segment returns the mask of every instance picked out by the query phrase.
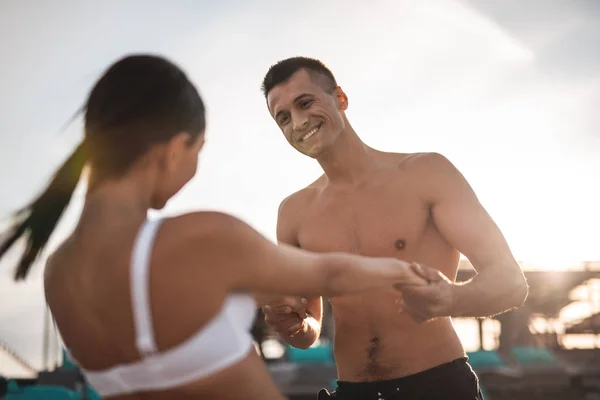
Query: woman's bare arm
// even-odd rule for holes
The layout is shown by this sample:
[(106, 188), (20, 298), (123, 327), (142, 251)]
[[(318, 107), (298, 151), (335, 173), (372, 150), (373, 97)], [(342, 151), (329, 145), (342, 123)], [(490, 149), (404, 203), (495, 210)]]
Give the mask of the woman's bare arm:
[(374, 258), (342, 253), (313, 253), (286, 245), (276, 245), (265, 238), (247, 224), (232, 216), (211, 212), (211, 230), (205, 232), (199, 240), (198, 247), (203, 253), (202, 258), (207, 259), (207, 255), (223, 272), (223, 276), (229, 281), (232, 290), (277, 294), (309, 296), (318, 296), (322, 295), (330, 297), (357, 293), (384, 286), (415, 284), (422, 285), (427, 283), (411, 270), (408, 263), (392, 258)]

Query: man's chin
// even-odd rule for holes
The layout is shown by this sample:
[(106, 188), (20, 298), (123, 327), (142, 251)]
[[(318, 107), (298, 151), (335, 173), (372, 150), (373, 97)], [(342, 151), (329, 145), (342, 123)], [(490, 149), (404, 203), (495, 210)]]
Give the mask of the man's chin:
[(306, 156), (315, 160), (317, 160), (319, 157), (319, 153), (307, 152), (302, 152), (302, 154)]
[(304, 155), (314, 159), (318, 159), (318, 158), (322, 152), (322, 148), (317, 147), (317, 148), (304, 149), (296, 148), (297, 151)]

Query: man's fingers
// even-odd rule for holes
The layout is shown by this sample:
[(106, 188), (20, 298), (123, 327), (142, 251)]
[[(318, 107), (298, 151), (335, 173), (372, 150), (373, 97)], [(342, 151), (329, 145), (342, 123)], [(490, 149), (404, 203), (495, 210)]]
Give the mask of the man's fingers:
[(265, 318), (264, 318), (266, 323), (269, 324), (273, 324), (274, 322), (272, 316), (269, 314), (265, 314)]
[(395, 284), (394, 289), (400, 293), (403, 297), (418, 296), (422, 296), (423, 293), (426, 293), (432, 289), (430, 285), (411, 285)]
[(294, 301), (289, 302), (288, 305), (293, 308), (294, 311), (303, 310), (305, 310), (307, 305), (307, 299), (302, 297), (303, 298), (295, 298)]
[(401, 283), (397, 284), (393, 284), (393, 288), (397, 291), (401, 293), (411, 293), (416, 292), (417, 294), (419, 290), (427, 288), (428, 284), (429, 281), (425, 278), (419, 277), (419, 278), (424, 283), (420, 284), (409, 283), (403, 284)]
[(292, 307), (288, 305), (271, 305), (269, 306), (265, 306), (263, 307), (263, 311), (267, 314), (288, 314), (292, 312)]
[(276, 313), (284, 314), (288, 314), (292, 312), (292, 307), (287, 305), (285, 306), (276, 307), (275, 310)]
[(289, 314), (292, 310), (292, 308), (288, 305), (280, 305), (276, 306), (264, 306), (262, 311), (266, 314)]
[(413, 261), (410, 266), (414, 273), (420, 276), (428, 281), (439, 281), (444, 279), (440, 272), (437, 270), (420, 264)]
[(285, 297), (276, 302), (272, 302), (262, 307), (265, 315), (265, 322), (269, 325), (274, 326), (277, 330), (286, 334), (294, 334), (302, 328), (303, 319), (308, 317), (306, 306), (308, 302), (306, 298), (296, 297)]
[(302, 322), (299, 322), (287, 328), (287, 333), (290, 335), (297, 333), (302, 327)]
[(425, 279), (429, 280), (425, 270), (421, 265), (415, 262), (412, 262), (410, 265), (411, 270), (416, 274), (421, 277)]
[(268, 325), (276, 327), (279, 330), (287, 331), (288, 327), (290, 327), (298, 324), (302, 324), (303, 319), (296, 313), (286, 313), (288, 314), (274, 312), (273, 313), (265, 314), (265, 321)]
[(272, 313), (270, 314), (265, 314), (265, 322), (269, 324), (279, 324), (283, 323), (287, 321), (292, 321), (297, 320), (297, 316), (296, 316), (292, 314), (282, 314)]

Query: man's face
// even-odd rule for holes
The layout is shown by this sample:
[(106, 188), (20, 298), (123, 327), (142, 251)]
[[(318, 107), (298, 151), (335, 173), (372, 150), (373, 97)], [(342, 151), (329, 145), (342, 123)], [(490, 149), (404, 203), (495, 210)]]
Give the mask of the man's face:
[(289, 142), (296, 150), (312, 158), (317, 158), (331, 146), (345, 126), (343, 112), (347, 106), (347, 100), (345, 95), (339, 88), (331, 94), (325, 91), (319, 84), (314, 82), (306, 70), (299, 70), (287, 81), (275, 87), (268, 93), (267, 102), (271, 114)]

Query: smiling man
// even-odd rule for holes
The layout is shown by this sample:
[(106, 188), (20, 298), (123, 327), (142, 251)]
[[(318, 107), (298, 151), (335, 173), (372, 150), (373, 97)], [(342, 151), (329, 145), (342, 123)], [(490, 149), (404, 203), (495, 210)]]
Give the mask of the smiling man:
[[(362, 142), (347, 119), (348, 97), (337, 83), (331, 71), (318, 60), (298, 57), (281, 61), (270, 68), (264, 79), (262, 88), (271, 114), (287, 140), (297, 151), (318, 161), (325, 173), (312, 184), (286, 198), (280, 205), (276, 235), (281, 242), (318, 252), (346, 252), (374, 256), (391, 256), (412, 262), (416, 271), (433, 283), (423, 288), (403, 288), (401, 299), (395, 291), (376, 291), (356, 296), (330, 299), (333, 308), (335, 332), (334, 348), (339, 380), (334, 397), (340, 399), (481, 399), (478, 380), (468, 363), (464, 350), (451, 322), (451, 317), (485, 317), (504, 312), (524, 304), (528, 290), (526, 281), (502, 234), (459, 171), (444, 157), (435, 153), (402, 154), (377, 151)], [(319, 338), (322, 316), (322, 298), (287, 298), (265, 307), (266, 322), (275, 327), (285, 341), (294, 347), (307, 348)], [(460, 252), (467, 256), (479, 274), (471, 282), (455, 284)], [(322, 390), (320, 399), (330, 396)]]

